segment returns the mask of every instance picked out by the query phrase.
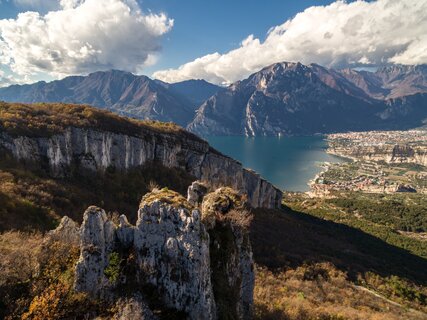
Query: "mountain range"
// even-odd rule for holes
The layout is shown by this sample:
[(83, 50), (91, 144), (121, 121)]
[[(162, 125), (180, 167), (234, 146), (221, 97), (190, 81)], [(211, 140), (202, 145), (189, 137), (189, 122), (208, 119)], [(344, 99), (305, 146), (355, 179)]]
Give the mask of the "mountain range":
[(427, 116), (427, 66), (393, 67), (383, 68), (374, 73), (365, 71), (328, 69), (316, 64), (307, 65), (285, 62), (271, 65), (252, 75), (247, 79), (234, 83), (225, 90), (217, 93), (202, 104), (193, 120), (188, 126), (189, 130), (202, 135), (248, 135), (246, 136), (326, 133), (353, 130), (392, 129), (400, 129), (419, 126)]
[[(86, 76), (72, 76), (47, 83), (43, 81), (28, 85), (14, 85), (0, 89), (0, 100), (11, 102), (31, 103), (40, 102), (57, 102), (81, 104), (86, 104), (105, 109), (124, 115), (141, 119), (149, 119), (176, 123), (184, 127), (194, 116), (194, 112), (202, 102), (217, 92), (221, 88), (202, 80), (191, 80), (173, 84), (169, 84), (143, 76), (138, 76), (128, 72), (113, 70), (109, 71), (92, 73)], [(190, 96), (188, 92), (196, 92)]]
[(351, 69), (336, 70), (315, 64), (305, 65), (299, 63), (284, 62), (271, 65), (253, 74), (244, 80), (235, 82), (226, 88), (220, 87), (202, 80), (190, 80), (172, 84), (117, 70), (91, 73), (87, 76), (73, 76), (47, 83), (41, 82), (29, 85), (15, 85), (0, 89), (0, 100), (11, 102), (58, 102), (87, 104), (136, 118), (175, 122), (193, 132), (202, 135), (297, 135), (355, 130), (388, 129), (405, 129), (422, 125), (427, 117), (427, 65), (411, 66), (396, 65), (383, 67), (374, 72)]

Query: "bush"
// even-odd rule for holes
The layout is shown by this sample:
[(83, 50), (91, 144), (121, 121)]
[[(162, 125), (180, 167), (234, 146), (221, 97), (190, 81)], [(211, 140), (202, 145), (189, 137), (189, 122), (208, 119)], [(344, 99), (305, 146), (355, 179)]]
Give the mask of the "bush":
[(107, 277), (111, 284), (116, 284), (119, 278), (121, 269), (121, 265), (122, 261), (119, 255), (119, 253), (115, 252), (111, 252), (113, 253), (110, 253), (108, 258), (109, 263), (107, 267), (105, 268), (104, 273), (106, 277)]
[(8, 231), (0, 235), (0, 287), (27, 282), (34, 278), (38, 270), (38, 258), (42, 241), (42, 236), (38, 233), (29, 234), (17, 231)]

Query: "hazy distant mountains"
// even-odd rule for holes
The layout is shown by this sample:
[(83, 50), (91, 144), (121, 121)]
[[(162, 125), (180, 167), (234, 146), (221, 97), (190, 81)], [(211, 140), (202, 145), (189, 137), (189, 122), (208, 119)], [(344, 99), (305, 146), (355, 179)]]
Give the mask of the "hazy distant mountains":
[(87, 104), (106, 109), (122, 114), (144, 119), (153, 119), (163, 121), (172, 121), (184, 126), (194, 118), (195, 111), (201, 103), (222, 88), (220, 88), (203, 80), (192, 80), (174, 84), (168, 84), (142, 76), (137, 76), (127, 72), (114, 70), (103, 72), (97, 72), (84, 76), (74, 76), (51, 82), (40, 82), (29, 85), (15, 85), (0, 89), (0, 100), (11, 102), (57, 102)]
[(85, 76), (75, 76), (48, 83), (40, 82), (30, 85), (16, 85), (0, 89), (0, 100), (15, 102), (60, 102), (89, 104), (133, 117), (175, 122), (198, 134), (245, 135), (313, 134), (353, 130), (386, 129), (399, 129), (419, 126), (427, 116), (427, 66), (393, 66), (381, 68), (375, 72), (359, 71), (349, 69), (339, 70), (329, 69), (315, 64), (307, 65), (285, 62), (271, 65), (243, 80), (235, 83), (226, 88), (219, 87), (202, 80), (192, 80), (171, 84), (121, 71), (96, 72)]
[(392, 65), (394, 66), (383, 67), (379, 69), (374, 73), (365, 71), (357, 71), (349, 69), (341, 70), (341, 74), (348, 80), (363, 90), (369, 95), (374, 98), (381, 99), (394, 98), (411, 95), (418, 93), (423, 93), (427, 92), (427, 65), (412, 66)]
[(220, 91), (224, 89), (224, 88), (218, 86), (205, 81), (206, 80), (189, 80), (171, 84), (163, 82), (159, 80), (153, 80), (168, 89), (173, 93), (177, 94), (184, 97), (192, 103), (192, 109), (197, 110), (200, 105), (208, 98)]

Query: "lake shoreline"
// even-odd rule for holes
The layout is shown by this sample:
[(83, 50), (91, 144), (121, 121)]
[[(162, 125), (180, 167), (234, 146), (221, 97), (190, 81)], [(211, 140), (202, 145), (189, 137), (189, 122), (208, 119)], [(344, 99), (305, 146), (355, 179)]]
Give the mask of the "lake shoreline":
[(230, 136), (213, 136), (205, 137), (212, 147), (216, 149), (223, 154), (231, 157), (242, 163), (244, 167), (252, 169), (259, 173), (261, 176), (275, 185), (283, 191), (298, 192), (308, 192), (310, 189), (310, 182), (314, 177), (322, 172), (322, 164), (326, 162), (339, 162), (344, 161), (333, 155), (327, 153), (328, 145), (326, 141), (326, 135), (316, 135), (314, 136), (270, 137), (266, 136), (260, 137)]

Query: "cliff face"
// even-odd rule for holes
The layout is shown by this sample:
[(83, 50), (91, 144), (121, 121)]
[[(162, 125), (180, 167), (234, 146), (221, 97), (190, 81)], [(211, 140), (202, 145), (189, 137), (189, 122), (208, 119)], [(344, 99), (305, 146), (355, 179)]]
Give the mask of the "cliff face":
[(271, 184), (252, 171), (244, 169), (240, 163), (219, 153), (210, 147), (207, 142), (187, 136), (179, 136), (167, 133), (152, 132), (147, 130), (138, 135), (129, 135), (87, 128), (68, 127), (61, 132), (50, 136), (32, 137), (27, 136), (11, 135), (4, 131), (0, 131), (0, 147), (9, 151), (19, 160), (41, 163), (48, 168), (51, 174), (56, 177), (62, 177), (70, 174), (70, 168), (80, 168), (95, 171), (104, 171), (109, 167), (113, 167), (119, 170), (124, 170), (142, 165), (148, 162), (157, 162), (167, 167), (180, 168), (185, 170), (196, 178), (208, 183), (210, 187), (229, 186), (247, 194), (251, 205), (255, 207), (275, 208), (280, 206), (282, 193)]
[(201, 105), (194, 118), (186, 127), (189, 131), (202, 135), (244, 135), (248, 136), (279, 135), (306, 135), (321, 133), (389, 129), (405, 129), (421, 126), (426, 114), (427, 88), (425, 75), (427, 70), (426, 66), (410, 67), (398, 67), (381, 70), (376, 74), (364, 71), (345, 70), (341, 72), (314, 64), (304, 65), (299, 63), (283, 62), (269, 66), (243, 80), (236, 82), (208, 99)]
[(347, 147), (339, 147), (335, 146), (328, 149), (328, 152), (335, 155), (342, 156), (357, 160), (358, 159), (376, 161), (384, 161), (387, 163), (413, 163), (427, 166), (427, 150), (424, 146), (416, 147), (408, 145), (391, 144), (387, 145), (385, 144), (380, 146), (358, 146), (357, 148)]
[[(78, 235), (80, 246), (80, 257), (75, 269), (75, 291), (88, 293), (92, 297), (112, 301), (122, 301), (121, 314), (115, 318), (129, 319), (130, 313), (138, 309), (138, 315), (131, 319), (155, 319), (149, 308), (154, 299), (157, 306), (161, 306), (188, 319), (247, 319), (251, 317), (252, 310), (254, 278), (252, 252), (247, 231), (230, 220), (222, 220), (219, 216), (224, 217), (243, 200), (239, 194), (224, 187), (220, 194), (231, 199), (227, 207), (217, 207), (208, 212), (195, 206), (175, 192), (164, 189), (151, 192), (143, 197), (138, 214), (138, 220), (135, 226), (129, 224), (125, 216), (121, 215), (119, 225), (112, 222), (101, 208), (91, 207), (86, 210), (81, 228), (77, 230), (74, 224), (64, 217), (60, 225), (51, 235), (59, 237), (64, 234), (74, 239)], [(205, 227), (204, 215), (215, 215), (216, 226), (211, 228)], [(193, 198), (194, 183), (189, 189), (189, 201)], [(218, 200), (216, 192), (210, 199)], [(214, 251), (220, 250), (222, 255)], [(245, 211), (239, 211), (243, 216)], [(123, 292), (128, 293), (124, 298)]]
[(391, 99), (400, 97), (413, 95), (419, 93), (427, 93), (427, 65), (393, 65), (381, 67), (375, 72), (371, 72), (363, 70), (359, 71), (351, 69), (345, 69), (339, 71), (345, 78), (356, 86), (362, 89), (368, 95), (376, 99)]
[[(361, 127), (361, 122), (356, 122), (367, 115), (367, 111), (374, 109), (364, 93), (342, 77), (316, 65), (306, 66), (299, 63), (285, 63), (275, 64), (265, 68), (246, 79), (235, 83), (225, 90), (219, 92), (207, 100), (199, 109), (195, 118), (187, 127), (190, 131), (204, 135), (214, 134), (231, 135), (244, 135), (248, 136), (290, 134), (308, 134), (341, 130), (355, 126)], [(352, 86), (363, 98), (355, 97), (356, 93), (348, 94)]]

